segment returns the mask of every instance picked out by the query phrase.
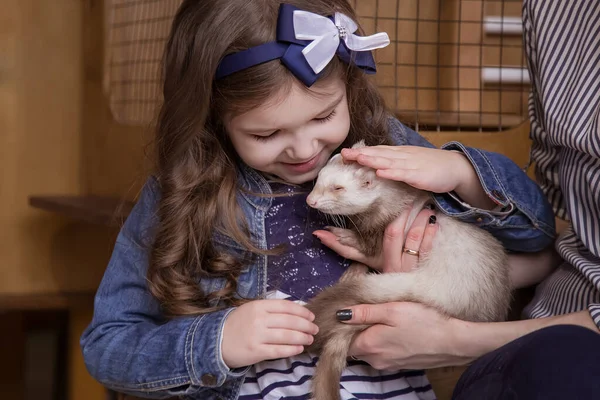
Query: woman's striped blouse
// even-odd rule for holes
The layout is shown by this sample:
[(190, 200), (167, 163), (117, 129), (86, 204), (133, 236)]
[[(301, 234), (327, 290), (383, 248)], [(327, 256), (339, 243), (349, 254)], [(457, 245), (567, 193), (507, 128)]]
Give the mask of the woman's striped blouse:
[(523, 6), (524, 42), (532, 84), (529, 105), (529, 113), (531, 122), (532, 158), (536, 165), (537, 178), (552, 205), (557, 216), (570, 221), (570, 227), (557, 239), (556, 248), (565, 261), (562, 266), (539, 286), (533, 301), (525, 309), (525, 317), (540, 317), (568, 313), (588, 309), (595, 323), (600, 327), (600, 2), (585, 0), (551, 1), (542, 0), (525, 0)]

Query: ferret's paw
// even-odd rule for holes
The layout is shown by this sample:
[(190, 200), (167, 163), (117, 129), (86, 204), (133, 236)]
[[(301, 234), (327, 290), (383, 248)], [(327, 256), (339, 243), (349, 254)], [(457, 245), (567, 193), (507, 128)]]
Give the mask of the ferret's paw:
[(352, 230), (341, 228), (328, 226), (324, 228), (333, 233), (337, 238), (340, 243), (346, 246), (349, 246), (360, 250), (360, 245), (355, 234)]

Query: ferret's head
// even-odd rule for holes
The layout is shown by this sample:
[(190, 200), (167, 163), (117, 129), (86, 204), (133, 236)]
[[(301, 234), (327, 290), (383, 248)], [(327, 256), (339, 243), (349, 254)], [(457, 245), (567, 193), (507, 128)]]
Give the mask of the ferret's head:
[[(374, 170), (354, 162), (345, 163), (340, 154), (335, 154), (320, 171), (313, 189), (306, 199), (309, 206), (328, 214), (345, 215), (353, 215), (367, 211), (382, 193), (377, 189), (381, 182), (377, 177)], [(364, 141), (355, 144), (352, 148), (364, 147)]]

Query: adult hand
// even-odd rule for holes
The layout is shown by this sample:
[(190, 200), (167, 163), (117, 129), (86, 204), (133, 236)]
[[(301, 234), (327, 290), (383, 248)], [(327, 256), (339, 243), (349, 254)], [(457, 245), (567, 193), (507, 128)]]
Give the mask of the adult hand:
[(264, 360), (290, 357), (304, 352), (304, 346), (312, 344), (315, 335), (318, 331), (318, 327), (313, 323), (314, 315), (306, 308), (294, 302), (287, 300), (257, 300), (245, 304), (235, 309), (228, 316), (223, 327), (222, 353), (225, 364), (231, 369), (250, 365)]
[[(434, 211), (429, 209), (425, 209), (420, 211), (405, 235), (406, 225), (410, 211), (403, 213), (386, 227), (383, 243), (382, 253), (374, 257), (368, 257), (355, 248), (341, 243), (336, 235), (345, 230), (318, 230), (312, 233), (319, 238), (322, 243), (344, 257), (364, 264), (381, 272), (409, 272), (417, 266), (418, 259), (431, 250), (433, 240), (438, 228)], [(419, 254), (414, 254), (415, 250)]]
[(456, 344), (461, 335), (457, 332), (464, 332), (463, 321), (446, 317), (442, 315), (435, 310), (419, 303), (403, 302), (381, 304), (350, 306), (352, 318), (344, 323), (373, 325), (362, 332), (355, 338), (349, 350), (349, 355), (365, 361), (375, 368), (380, 370), (423, 369), (454, 365), (463, 365), (475, 359), (473, 355), (461, 354), (458, 349), (462, 347)]
[(555, 250), (554, 245), (550, 245), (544, 250), (534, 253), (512, 253), (508, 255), (509, 275), (512, 289), (529, 287), (540, 282), (550, 275), (552, 272), (564, 262), (560, 255)]
[(580, 325), (598, 333), (598, 328), (592, 319), (588, 309), (558, 316), (501, 322), (472, 322), (451, 318), (440, 314), (434, 309), (419, 303), (403, 302), (368, 305), (358, 305), (350, 307), (342, 314), (345, 318), (351, 313), (351, 319), (340, 323), (362, 324), (372, 325), (357, 335), (350, 347), (348, 355), (367, 362), (375, 368), (385, 370), (414, 369), (425, 369), (468, 364), (480, 357), (518, 338), (545, 327), (556, 325)]

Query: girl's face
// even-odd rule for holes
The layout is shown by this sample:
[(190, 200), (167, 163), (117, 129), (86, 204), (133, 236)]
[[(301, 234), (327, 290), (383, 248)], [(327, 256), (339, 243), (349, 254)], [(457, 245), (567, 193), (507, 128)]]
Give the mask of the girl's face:
[(301, 83), (294, 82), (291, 90), (284, 91), (273, 97), (273, 101), (245, 113), (226, 120), (225, 125), (235, 149), (243, 161), (249, 166), (257, 170), (274, 175), (290, 183), (301, 184), (316, 178), (319, 171), (327, 162), (333, 152), (346, 139), (350, 127), (350, 123), (345, 84), (340, 78), (314, 85), (311, 89), (311, 93), (300, 87)]

